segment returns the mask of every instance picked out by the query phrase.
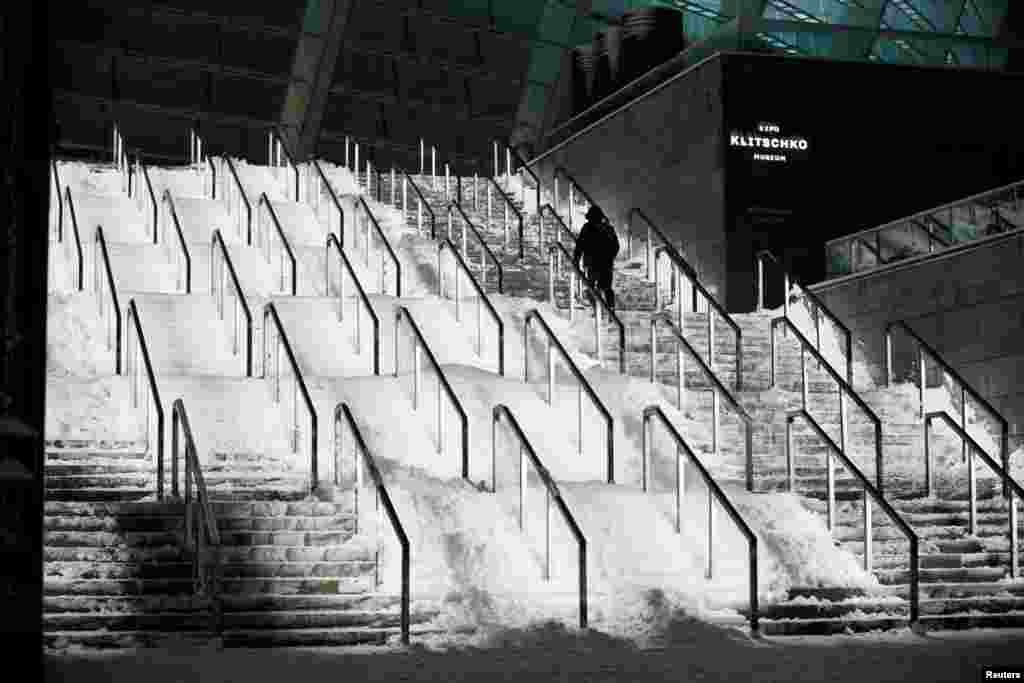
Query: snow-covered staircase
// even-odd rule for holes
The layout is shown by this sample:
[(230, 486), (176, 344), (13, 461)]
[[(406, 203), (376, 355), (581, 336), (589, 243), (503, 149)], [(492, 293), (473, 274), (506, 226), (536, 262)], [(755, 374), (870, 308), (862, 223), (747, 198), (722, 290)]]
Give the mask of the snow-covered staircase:
[[(100, 637), (100, 621), (65, 616), (88, 607), (100, 611), (102, 594), (80, 597), (67, 581), (54, 579), (55, 592), (52, 647), (69, 642), (67, 632), (80, 630), (79, 643), (111, 645), (154, 642), (161, 630), (220, 636), (230, 646), (333, 645), (389, 642), (399, 634), (398, 596), (375, 590), (375, 553), (356, 534), (351, 492), (329, 486), (319, 498), (308, 497), (308, 463), (292, 452), (289, 417), (275, 407), (265, 381), (248, 377), (208, 293), (212, 229), (220, 228), (254, 315), (256, 348), (261, 346), (264, 303), (275, 303), (319, 413), (327, 417), (345, 394), (345, 381), (370, 374), (366, 353), (354, 359), (347, 348), (351, 339), (334, 318), (336, 286), (325, 287), (325, 231), (308, 209), (281, 196), (267, 168), (248, 165), (238, 168), (248, 192), (267, 192), (298, 259), (298, 297), (282, 293), (279, 262), (269, 263), (261, 249), (244, 245), (233, 214), (224, 213), (225, 226), (202, 223), (214, 202), (193, 196), (189, 180), (162, 179), (163, 186), (183, 189), (177, 208), (193, 260), (193, 293), (187, 296), (143, 277), (117, 285), (138, 301), (165, 404), (183, 396), (196, 424), (201, 463), (221, 537), (219, 587), (214, 600), (196, 597), (191, 580), (179, 601), (196, 607), (162, 629), (159, 614), (184, 611), (171, 605), (178, 595), (166, 587), (137, 617), (125, 597)], [(953, 628), (980, 623), (971, 610), (992, 609), (992, 625), (1019, 624), (1021, 584), (1001, 581), (1008, 555), (998, 527), (1001, 501), (983, 479), (983, 528), (977, 539), (967, 537), (955, 502), (890, 499), (922, 538), (922, 612), (925, 624)], [(806, 586), (791, 588), (788, 601), (762, 607), (762, 626), (768, 633), (805, 633), (897, 627), (906, 624), (906, 553), (881, 510), (875, 507), (874, 566), (883, 590)], [(788, 480), (783, 449), (786, 412), (800, 407), (800, 352), (792, 336), (778, 337), (777, 388), (769, 388), (769, 326), (780, 311), (733, 316), (743, 331), (743, 388), (733, 394), (753, 419), (755, 491), (783, 491)], [(54, 458), (47, 471), (48, 497), (75, 502), (78, 517), (130, 516), (99, 505), (126, 505), (151, 495), (155, 487), (154, 454), (136, 441), (123, 460), (92, 452)], [(504, 268), (505, 294), (547, 300), (548, 254), (537, 249), (537, 216), (525, 216), (523, 259), (515, 235), (505, 249), (502, 200), (494, 196), (490, 218), (465, 201), (466, 212)], [(887, 494), (908, 497), (917, 493), (913, 469), (899, 467), (922, 449), (920, 422), (898, 409), (906, 388), (881, 389), (863, 382), (854, 383), (883, 420)], [(648, 378), (654, 291), (641, 261), (623, 253), (616, 270), (617, 313), (625, 325), (627, 373)], [(826, 447), (806, 424), (794, 423), (796, 486), (809, 509), (820, 512), (826, 479)], [(746, 463), (741, 427), (723, 400), (717, 454), (704, 443), (692, 443), (720, 482), (744, 484)], [(858, 504), (861, 486), (838, 466), (836, 539), (855, 554), (863, 543)], [(436, 280), (437, 246), (419, 237), (393, 244), (414, 274), (403, 294), (423, 295)], [(810, 411), (835, 440), (840, 425), (835, 385), (809, 362)], [(356, 266), (382, 322), (384, 373), (390, 373), (397, 304), (357, 262)], [(874, 478), (873, 430), (850, 401), (848, 451), (870, 480)], [(706, 379), (688, 357), (686, 415), (703, 425), (711, 425), (713, 412)], [(732, 329), (717, 320), (715, 374), (731, 392), (736, 385)], [(168, 519), (164, 540), (184, 558), (179, 503), (147, 501), (154, 517)], [(675, 344), (663, 325), (658, 332), (657, 378), (665, 385), (676, 384)], [(683, 333), (701, 357), (707, 358), (707, 312), (687, 313), (682, 322)], [(442, 192), (418, 175), (415, 179), (437, 215), (439, 235), (446, 235), (448, 209)], [(592, 353), (593, 308), (578, 304), (574, 337), (583, 351)], [(463, 357), (455, 334), (427, 340), (443, 363)], [(606, 319), (602, 343), (605, 369), (614, 370), (619, 338)], [(115, 271), (130, 271), (131, 259), (158, 259), (142, 238), (135, 254), (113, 258)], [(411, 615), (414, 628), (429, 619), (437, 607), (420, 603)], [(136, 537), (126, 528), (111, 544), (129, 554)], [(415, 232), (417, 205), (409, 188), (406, 227)], [(451, 312), (436, 302), (424, 302), (424, 313), (439, 319)], [(480, 279), (479, 247), (471, 237), (469, 266)], [(56, 529), (72, 514), (71, 508), (50, 507)], [(320, 451), (326, 451), (333, 425), (322, 419)], [(568, 288), (560, 280), (555, 295), (563, 310), (569, 305)], [(950, 439), (938, 449), (945, 458), (960, 447)], [(392, 196), (388, 174), (382, 174), (384, 203)], [(404, 421), (409, 407), (395, 404), (395, 416)], [(53, 564), (62, 577), (79, 569)], [(198, 345), (192, 331), (209, 331)], [(129, 569), (100, 567), (110, 575)], [(955, 591), (974, 593), (969, 601)]]
[(185, 505), (179, 502), (143, 500), (152, 496), (156, 470), (143, 444), (130, 443), (47, 442), (44, 561), (44, 638), (47, 648), (59, 649), (74, 645), (96, 648), (119, 648), (168, 644), (169, 639), (203, 643), (216, 635), (214, 601), (197, 595), (193, 581), (193, 558), (182, 542)]
[[(909, 386), (877, 387), (855, 347), (854, 384), (858, 394), (881, 419), (885, 496), (920, 538), (920, 604), (922, 628), (1021, 627), (1024, 623), (1024, 581), (1009, 579), (1008, 506), (990, 472), (980, 464), (978, 485), (979, 535), (968, 534), (966, 484), (941, 488), (926, 499), (920, 463), (924, 450), (922, 421), (907, 405)], [(754, 491), (787, 491), (788, 475), (784, 453), (786, 413), (800, 409), (801, 349), (794, 336), (780, 329), (776, 338), (776, 386), (770, 384), (771, 322), (783, 314), (781, 310), (731, 315), (742, 332), (742, 390), (736, 390), (735, 335), (720, 315), (716, 315), (714, 372), (753, 420)], [(763, 607), (762, 629), (769, 634), (835, 633), (905, 627), (909, 612), (909, 544), (877, 504), (873, 508), (873, 571), (883, 589), (868, 596), (863, 589), (794, 587), (786, 601)], [(625, 244), (615, 269), (616, 313), (625, 326), (627, 373), (649, 378), (651, 370), (651, 318), (655, 310), (654, 285), (646, 279), (646, 263), (625, 253)], [(794, 483), (807, 508), (826, 517), (827, 446), (802, 419), (793, 421)], [(863, 486), (846, 468), (837, 462), (833, 467), (837, 506), (834, 539), (863, 562)], [(717, 455), (708, 444), (692, 444), (709, 458), (709, 466), (719, 482), (745, 483), (744, 427), (723, 398)], [(807, 354), (809, 411), (833, 441), (840, 442), (838, 385)], [(503, 250), (503, 219), (484, 221), (484, 215), (471, 213), (496, 253), (502, 253), (523, 282), (546, 283), (548, 261), (537, 257), (536, 238), (522, 261), (513, 249)], [(847, 400), (847, 453), (871, 482), (875, 480), (874, 426), (852, 400)], [(713, 423), (711, 385), (691, 357), (685, 356), (687, 414), (702, 424)], [(661, 384), (678, 385), (675, 337), (661, 324), (657, 330), (656, 377)], [(708, 359), (708, 312), (685, 312), (681, 332), (701, 358)], [(960, 445), (954, 434), (939, 427), (933, 437), (933, 455), (946, 465), (959, 463)], [(606, 368), (612, 368), (619, 349), (616, 330), (605, 314), (601, 337)], [(433, 206), (443, 206), (443, 191), (433, 192), (429, 178), (422, 178), (421, 186)], [(581, 329), (594, 330), (593, 307), (577, 310)], [(536, 285), (520, 291), (514, 283), (504, 290), (514, 296), (538, 296)], [(556, 298), (563, 310), (569, 305), (568, 286), (556, 284)], [(839, 339), (824, 333), (823, 348), (839, 349)], [(808, 316), (798, 326), (810, 340), (815, 338)], [(985, 424), (969, 420), (970, 434), (987, 433)], [(800, 320), (801, 298), (791, 298), (794, 320)], [(676, 301), (663, 301), (664, 310), (675, 313)], [(532, 217), (527, 236), (536, 235), (536, 215)], [(835, 361), (843, 358), (825, 350), (825, 358)], [(391, 197), (384, 184), (384, 199)]]

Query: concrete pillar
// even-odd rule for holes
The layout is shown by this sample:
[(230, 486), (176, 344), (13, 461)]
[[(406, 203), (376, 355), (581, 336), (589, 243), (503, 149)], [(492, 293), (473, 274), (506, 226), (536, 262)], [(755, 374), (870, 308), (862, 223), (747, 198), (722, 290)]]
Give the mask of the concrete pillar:
[(0, 465), (5, 471), (18, 470), (21, 477), (0, 477), (0, 494), (18, 508), (11, 530), (21, 551), (9, 555), (0, 577), (0, 611), (5, 615), (0, 630), (7, 654), (6, 666), (16, 668), (26, 680), (42, 680), (42, 542), (46, 353), (46, 329), (49, 191), (49, 157), (55, 131), (49, 75), (49, 2), (23, 3), (3, 4), (4, 30), (19, 37), (4, 44), (3, 60), (9, 101), (2, 114), (4, 130), (13, 134), (5, 139), (3, 152), (9, 171), (0, 194), (4, 236), (0, 239), (0, 412)]

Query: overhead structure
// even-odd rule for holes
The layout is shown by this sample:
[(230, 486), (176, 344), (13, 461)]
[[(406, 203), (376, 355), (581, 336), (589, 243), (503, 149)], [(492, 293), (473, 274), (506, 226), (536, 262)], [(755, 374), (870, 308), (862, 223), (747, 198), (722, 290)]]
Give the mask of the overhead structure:
[(297, 160), (303, 160), (315, 153), (327, 100), (332, 84), (339, 50), (349, 22), (353, 0), (307, 0), (301, 31), (297, 41), (291, 74), (281, 113), (281, 128), (286, 141)]

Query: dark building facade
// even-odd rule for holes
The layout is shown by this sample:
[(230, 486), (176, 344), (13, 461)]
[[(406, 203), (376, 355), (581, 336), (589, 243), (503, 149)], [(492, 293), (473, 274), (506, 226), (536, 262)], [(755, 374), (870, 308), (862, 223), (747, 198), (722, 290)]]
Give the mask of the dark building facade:
[(548, 178), (556, 165), (566, 168), (608, 213), (625, 226), (631, 208), (640, 207), (678, 244), (712, 290), (733, 312), (753, 309), (754, 254), (760, 249), (772, 249), (803, 282), (814, 282), (825, 276), (824, 241), (1024, 177), (1024, 142), (1015, 132), (1018, 115), (1015, 95), (1024, 83), (1024, 77), (1004, 73), (797, 58), (762, 54), (720, 53), (686, 69), (613, 113), (583, 129), (539, 157), (535, 166)]

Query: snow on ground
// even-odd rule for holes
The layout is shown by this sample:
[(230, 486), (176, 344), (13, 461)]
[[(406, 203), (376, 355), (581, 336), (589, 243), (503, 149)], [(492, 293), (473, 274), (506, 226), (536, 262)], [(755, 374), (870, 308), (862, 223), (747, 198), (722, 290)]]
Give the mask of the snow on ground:
[(484, 643), (440, 651), (422, 644), (385, 650), (333, 649), (218, 650), (183, 646), (134, 652), (54, 655), (46, 658), (46, 680), (80, 683), (126, 683), (144, 679), (153, 683), (169, 683), (190, 680), (259, 683), (292, 679), (314, 683), (336, 681), (339, 676), (355, 681), (577, 681), (585, 683), (690, 681), (848, 683), (914, 681), (958, 682), (983, 681), (983, 666), (1024, 667), (1020, 647), (1024, 634), (1020, 630), (949, 632), (918, 636), (907, 631), (877, 635), (771, 638), (753, 640), (731, 629), (721, 629), (673, 612), (652, 592), (640, 617), (657, 636), (644, 650), (631, 641), (592, 631), (583, 634), (555, 625), (496, 631)]

